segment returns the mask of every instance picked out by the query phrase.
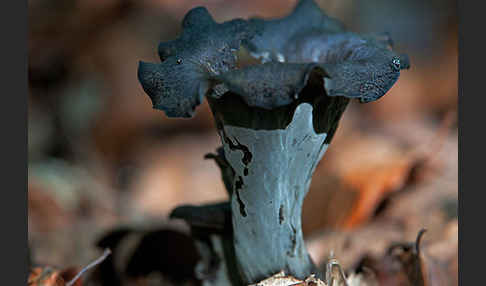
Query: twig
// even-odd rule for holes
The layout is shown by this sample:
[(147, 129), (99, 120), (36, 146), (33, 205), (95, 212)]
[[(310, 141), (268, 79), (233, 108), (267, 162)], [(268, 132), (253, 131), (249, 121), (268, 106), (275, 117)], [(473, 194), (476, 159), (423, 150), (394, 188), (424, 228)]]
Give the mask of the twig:
[(337, 260), (334, 256), (334, 252), (332, 251), (331, 251), (327, 265), (326, 276), (326, 282), (329, 286), (333, 286), (335, 280), (332, 274), (332, 271), (333, 267), (337, 267), (339, 274), (341, 280), (345, 286), (348, 286), (347, 280), (343, 270), (341, 266)]
[(427, 230), (428, 229), (422, 228), (419, 232), (416, 239), (415, 246), (415, 251), (418, 256), (420, 253), (420, 243), (422, 238), (424, 234)]
[(71, 280), (64, 285), (69, 286), (73, 286), (76, 281), (88, 270), (99, 264), (105, 260), (111, 253), (111, 251), (108, 247), (101, 256), (89, 264), (85, 267)]

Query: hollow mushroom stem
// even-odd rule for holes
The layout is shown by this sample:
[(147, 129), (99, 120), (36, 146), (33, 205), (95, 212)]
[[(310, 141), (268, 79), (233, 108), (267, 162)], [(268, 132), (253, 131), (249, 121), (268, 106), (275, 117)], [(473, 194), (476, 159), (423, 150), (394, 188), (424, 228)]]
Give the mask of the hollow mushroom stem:
[(313, 107), (307, 103), (302, 103), (296, 109), (291, 122), (285, 129), (267, 130), (257, 130), (250, 128), (222, 125), (219, 131), (223, 144), (226, 159), (234, 170), (233, 192), (231, 199), (232, 218), (236, 258), (240, 273), (246, 282), (255, 283), (282, 270), (297, 277), (305, 277), (317, 271), (304, 245), (301, 223), (302, 202), (309, 189), (311, 178), (317, 164), (327, 149), (326, 133), (316, 134), (313, 126), (312, 111)]

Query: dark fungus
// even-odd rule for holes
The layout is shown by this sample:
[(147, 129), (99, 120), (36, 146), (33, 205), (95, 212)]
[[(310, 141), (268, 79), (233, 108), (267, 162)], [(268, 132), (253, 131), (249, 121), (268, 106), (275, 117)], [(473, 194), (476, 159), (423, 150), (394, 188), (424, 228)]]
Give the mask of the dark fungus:
[[(139, 63), (138, 76), (143, 88), (152, 101), (154, 108), (161, 109), (170, 117), (191, 117), (205, 96), (213, 113), (223, 146), (220, 154), (212, 156), (222, 169), (223, 179), (230, 195), (231, 214), (234, 239), (230, 243), (234, 248), (234, 258), (237, 262), (239, 275), (246, 284), (254, 283), (285, 268), (296, 277), (304, 278), (316, 270), (304, 246), (300, 215), (303, 201), (315, 168), (333, 137), (341, 117), (350, 100), (355, 99), (362, 103), (374, 101), (385, 95), (398, 79), (401, 71), (410, 67), (408, 55), (394, 53), (392, 39), (387, 33), (359, 34), (350, 31), (338, 20), (328, 16), (311, 0), (300, 0), (292, 13), (280, 19), (239, 19), (217, 24), (205, 8), (200, 7), (189, 10), (182, 23), (183, 32), (177, 39), (159, 44), (158, 52), (162, 63)], [(178, 210), (178, 215), (183, 215), (202, 225), (213, 225), (214, 221), (205, 219), (207, 213), (185, 208)], [(257, 64), (248, 65), (238, 62), (240, 53), (236, 53), (243, 46)]]

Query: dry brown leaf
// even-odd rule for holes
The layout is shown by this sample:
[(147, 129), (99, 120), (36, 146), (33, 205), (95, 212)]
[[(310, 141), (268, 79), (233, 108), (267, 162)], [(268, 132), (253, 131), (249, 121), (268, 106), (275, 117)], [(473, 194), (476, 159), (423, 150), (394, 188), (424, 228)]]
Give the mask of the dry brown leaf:
[(415, 243), (397, 243), (390, 246), (387, 253), (380, 259), (370, 259), (364, 261), (363, 266), (369, 268), (375, 273), (380, 285), (439, 286), (454, 285), (449, 278), (447, 264), (441, 263), (425, 252), (421, 248), (421, 240), (425, 230), (420, 230)]
[(341, 280), (329, 280), (325, 282), (314, 276), (316, 275), (311, 275), (304, 280), (298, 279), (290, 275), (285, 274), (284, 270), (280, 272), (257, 283), (248, 286), (375, 286), (374, 282), (364, 276), (360, 274), (351, 274), (345, 281)]
[(111, 254), (111, 250), (106, 249), (104, 253), (98, 258), (92, 262), (82, 269), (78, 269), (77, 267), (70, 267), (63, 270), (59, 270), (52, 268), (48, 266), (44, 267), (35, 267), (31, 269), (28, 279), (28, 285), (31, 286), (82, 286), (82, 280), (78, 279), (87, 271), (99, 264), (105, 260), (107, 256)]
[(286, 275), (284, 271), (280, 271), (280, 272), (274, 275), (255, 284), (251, 284), (250, 286), (279, 286), (298, 285), (302, 285), (298, 283), (302, 283), (303, 281), (289, 275)]
[(313, 275), (310, 276), (304, 280), (298, 279), (290, 275), (286, 275), (284, 271), (280, 271), (280, 272), (274, 275), (255, 284), (248, 285), (250, 286), (326, 286), (328, 285)]
[[(73, 279), (81, 270), (81, 269), (75, 267), (71, 267), (64, 270), (55, 270), (49, 267), (36, 267), (31, 270), (28, 281), (28, 286), (67, 286), (67, 283)], [(73, 282), (70, 286), (82, 286), (82, 280), (78, 279)]]
[(372, 166), (359, 170), (351, 171), (344, 176), (343, 181), (358, 193), (357, 197), (350, 212), (349, 217), (344, 221), (342, 225), (346, 230), (360, 225), (371, 217), (379, 203), (389, 194), (403, 188), (408, 178), (411, 169), (417, 161), (407, 156), (396, 158), (391, 158), (390, 161), (376, 166)]
[(49, 267), (36, 267), (31, 269), (28, 280), (28, 286), (65, 286), (65, 281), (60, 275), (59, 271), (57, 271)]
[(383, 200), (395, 192), (404, 188), (407, 184), (412, 170), (423, 162), (423, 156), (413, 153), (411, 149), (406, 149), (385, 137), (365, 135), (348, 136), (345, 142), (341, 142), (339, 150), (324, 159), (322, 165), (317, 170), (303, 211), (304, 231), (333, 227), (348, 229), (361, 225), (369, 219)]
[(317, 168), (310, 191), (303, 210), (304, 232), (329, 227), (349, 229), (362, 225), (372, 217), (383, 202), (392, 196), (398, 191), (429, 180), (438, 177), (438, 170), (444, 167), (444, 156), (441, 152), (448, 141), (453, 138), (450, 127), (455, 121), (455, 113), (447, 113), (438, 127), (428, 129), (428, 138), (422, 138), (422, 142), (414, 144), (402, 138), (391, 135), (376, 135), (360, 133), (349, 133), (338, 142), (339, 150), (331, 148), (320, 166)]

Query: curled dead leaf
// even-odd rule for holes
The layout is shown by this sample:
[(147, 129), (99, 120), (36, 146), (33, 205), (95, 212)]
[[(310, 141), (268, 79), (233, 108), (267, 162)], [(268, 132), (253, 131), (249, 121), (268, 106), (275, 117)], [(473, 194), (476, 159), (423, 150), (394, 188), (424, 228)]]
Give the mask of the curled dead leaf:
[(446, 275), (447, 267), (422, 251), (421, 242), (426, 229), (422, 229), (418, 234), (415, 242), (409, 243), (396, 243), (391, 245), (383, 258), (377, 260), (371, 259), (363, 263), (375, 273), (380, 285), (399, 285), (422, 286), (437, 286), (454, 285), (445, 278), (450, 275)]

